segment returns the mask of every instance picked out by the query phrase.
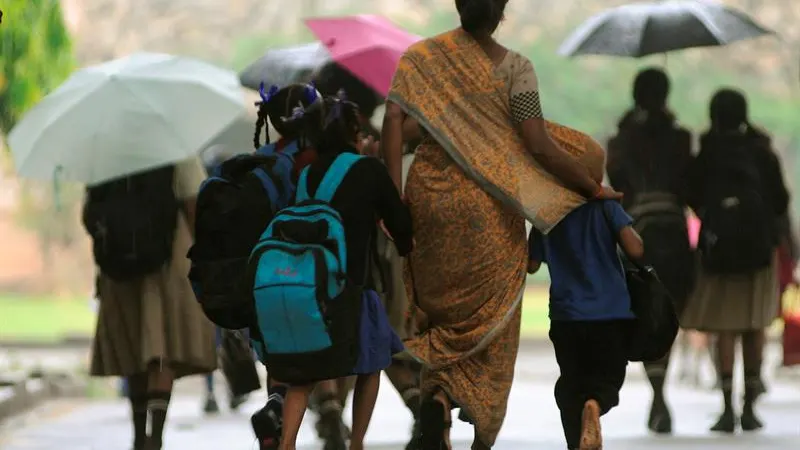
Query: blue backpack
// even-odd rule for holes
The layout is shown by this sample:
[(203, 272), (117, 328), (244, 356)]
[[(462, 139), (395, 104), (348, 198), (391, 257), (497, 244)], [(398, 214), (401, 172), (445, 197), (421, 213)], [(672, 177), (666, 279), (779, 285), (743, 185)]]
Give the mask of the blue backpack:
[(275, 378), (287, 382), (308, 382), (348, 375), (355, 365), (358, 353), (358, 331), (363, 283), (356, 285), (347, 276), (347, 248), (344, 225), (340, 214), (329, 203), (349, 170), (362, 156), (350, 153), (340, 154), (327, 171), (314, 195), (309, 195), (307, 185), (308, 167), (301, 173), (298, 185), (296, 204), (281, 211), (276, 215), (253, 250), (250, 260), (250, 272), (253, 277), (252, 290), (259, 334), (254, 343), (257, 352)]
[(230, 329), (241, 329), (253, 326), (254, 313), (252, 303), (251, 290), (247, 284), (246, 270), (249, 256), (264, 230), (277, 212), (289, 204), (294, 195), (295, 187), (291, 177), (297, 145), (278, 153), (261, 150), (255, 154), (239, 155), (227, 160), (215, 168), (210, 177), (204, 181), (198, 194), (195, 222), (195, 241), (188, 255), (192, 263), (189, 276), (195, 295), (208, 318), (219, 327)]

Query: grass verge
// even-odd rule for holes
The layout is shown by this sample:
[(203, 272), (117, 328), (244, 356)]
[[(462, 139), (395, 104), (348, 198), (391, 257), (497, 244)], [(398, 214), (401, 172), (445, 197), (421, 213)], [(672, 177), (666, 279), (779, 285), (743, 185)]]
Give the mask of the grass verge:
[[(89, 300), (81, 299), (15, 296), (0, 294), (0, 340), (38, 342), (44, 343), (57, 342), (69, 337), (88, 337), (93, 334), (96, 321), (95, 311)], [(526, 291), (523, 307), (522, 328), (523, 337), (545, 337), (548, 328), (547, 309), (547, 289), (540, 286), (531, 286)]]

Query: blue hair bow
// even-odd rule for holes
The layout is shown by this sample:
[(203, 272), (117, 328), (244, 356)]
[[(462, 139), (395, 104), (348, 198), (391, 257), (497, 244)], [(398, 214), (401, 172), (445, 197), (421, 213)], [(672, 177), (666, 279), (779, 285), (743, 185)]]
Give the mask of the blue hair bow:
[(271, 98), (279, 92), (279, 89), (277, 85), (272, 85), (269, 90), (270, 91), (265, 92), (265, 85), (262, 81), (259, 86), (259, 94), (261, 98), (263, 103), (266, 104), (271, 100)]
[(305, 85), (304, 91), (306, 103), (309, 105), (314, 104), (318, 99), (318, 92), (315, 85), (313, 81)]
[(325, 123), (326, 127), (335, 120), (341, 117), (342, 111), (342, 106), (345, 101), (346, 103), (346, 93), (344, 89), (340, 89), (337, 94), (334, 98), (334, 103), (331, 109), (326, 118)]
[(282, 118), (283, 121), (291, 121), (299, 119), (303, 117), (307, 109), (318, 103), (319, 98), (319, 94), (313, 82), (306, 84), (304, 91), (304, 98), (306, 105), (299, 101), (297, 106), (293, 108), (290, 116)]

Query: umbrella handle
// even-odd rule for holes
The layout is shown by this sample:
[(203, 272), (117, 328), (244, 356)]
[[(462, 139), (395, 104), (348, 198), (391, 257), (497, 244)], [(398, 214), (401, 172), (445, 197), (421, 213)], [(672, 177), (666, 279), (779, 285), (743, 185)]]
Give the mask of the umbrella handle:
[(53, 173), (53, 184), (54, 204), (56, 211), (60, 213), (62, 205), (61, 198), (61, 176), (63, 173), (63, 166), (59, 165), (55, 169)]

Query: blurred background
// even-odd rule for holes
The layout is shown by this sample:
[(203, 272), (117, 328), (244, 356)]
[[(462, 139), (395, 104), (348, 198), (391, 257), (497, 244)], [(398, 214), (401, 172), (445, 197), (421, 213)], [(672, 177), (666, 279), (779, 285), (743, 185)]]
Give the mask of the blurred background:
[[(17, 178), (5, 138), (24, 113), (78, 69), (142, 51), (192, 56), (240, 73), (269, 50), (315, 40), (302, 18), (368, 13), (384, 15), (403, 28), (426, 38), (459, 25), (452, 0), (0, 0), (3, 19), (0, 28), (0, 425), (4, 419), (4, 376), (50, 366), (86, 378), (88, 354), (96, 320), (91, 244), (79, 221), (83, 186)], [(597, 12), (631, 2), (618, 0), (510, 0), (498, 37), (501, 42), (531, 58), (537, 70), (546, 118), (585, 131), (604, 143), (616, 130), (619, 117), (632, 105), (631, 90), (634, 74), (645, 66), (664, 66), (672, 79), (671, 108), (696, 137), (708, 128), (707, 107), (712, 93), (723, 86), (737, 86), (749, 96), (751, 120), (771, 134), (790, 188), (796, 193), (800, 185), (800, 4), (794, 0), (724, 0), (780, 35), (736, 43), (730, 46), (688, 50), (639, 59), (587, 56), (567, 58), (558, 54), (559, 45), (578, 25)], [(639, 365), (631, 365), (620, 407), (609, 418), (618, 449), (740, 448), (792, 448), (787, 442), (800, 432), (796, 413), (798, 409), (797, 372), (779, 372), (780, 347), (776, 339), (769, 345), (765, 363), (769, 378), (775, 378), (765, 410), (771, 429), (760, 438), (713, 440), (705, 431), (706, 414), (717, 409), (718, 395), (711, 390), (716, 380), (709, 357), (697, 356), (703, 377), (671, 387), (680, 416), (675, 440), (657, 440), (645, 435), (644, 417), (651, 393)], [(523, 308), (523, 339), (501, 448), (531, 448), (531, 436), (547, 438), (554, 449), (562, 437), (551, 390), (557, 371), (547, 339), (547, 271), (530, 278)], [(76, 400), (53, 404), (32, 415), (32, 427), (13, 438), (14, 449), (75, 448), (96, 448), (88, 442), (128, 444), (127, 410), (113, 398), (117, 392), (116, 380), (84, 380)], [(173, 439), (182, 443), (174, 448), (232, 448), (231, 443), (253, 444), (246, 415), (202, 420), (200, 376), (182, 383), (170, 413), (176, 417)], [(400, 401), (385, 383), (368, 443), (395, 443), (405, 440), (410, 424)], [(234, 151), (250, 151), (256, 108), (251, 111), (232, 132), (244, 143)], [(473, 436), (467, 425), (455, 423), (455, 440), (466, 442)], [(254, 396), (244, 410), (252, 412), (263, 404), (263, 398)], [(304, 442), (316, 442), (309, 424), (301, 434)], [(792, 217), (799, 217), (800, 201), (794, 196)], [(782, 327), (779, 319), (771, 334), (776, 338)], [(800, 290), (795, 288), (792, 299), (800, 299)], [(4, 447), (3, 430), (0, 426), (0, 447)]]
[[(313, 37), (301, 21), (303, 17), (365, 13), (383, 14), (414, 33), (427, 37), (458, 25), (453, 0), (276, 0), (61, 0), (2, 0), (6, 18), (0, 30), (0, 140), (28, 108), (67, 77), (73, 70), (143, 50), (193, 56), (240, 72), (268, 49), (313, 41)], [(749, 95), (753, 120), (770, 132), (783, 159), (789, 183), (796, 186), (800, 173), (798, 161), (800, 105), (800, 3), (781, 0), (726, 0), (780, 34), (780, 39), (764, 38), (720, 48), (690, 50), (636, 60), (595, 56), (569, 59), (557, 54), (558, 45), (580, 23), (595, 12), (627, 2), (610, 0), (511, 1), (499, 35), (502, 42), (532, 58), (539, 76), (547, 118), (584, 130), (603, 141), (614, 132), (618, 118), (630, 104), (631, 83), (636, 70), (649, 65), (665, 66), (673, 80), (672, 106), (685, 126), (698, 133), (707, 128), (707, 105), (712, 92), (724, 84), (740, 87)], [(93, 274), (89, 241), (78, 221), (81, 187), (65, 185), (55, 189), (52, 183), (20, 180), (14, 176), (8, 150), (0, 151), (0, 318), (0, 340), (52, 340), (90, 336), (95, 322), (91, 299)], [(530, 304), (525, 313), (526, 333), (541, 334), (546, 330), (546, 302), (533, 283)], [(25, 20), (11, 20), (15, 10), (25, 9)], [(531, 281), (546, 284), (546, 273)], [(800, 203), (794, 198), (795, 217)]]
[[(73, 70), (143, 50), (193, 56), (240, 72), (268, 49), (312, 41), (313, 37), (301, 21), (303, 17), (363, 13), (380, 13), (418, 35), (430, 36), (458, 25), (452, 0), (96, 0), (1, 0), (7, 17), (0, 29), (0, 148), (5, 134), (28, 108), (61, 83)], [(650, 65), (665, 66), (673, 80), (671, 106), (684, 124), (697, 134), (707, 127), (707, 105), (712, 92), (724, 84), (740, 87), (749, 95), (753, 120), (771, 134), (783, 160), (788, 182), (795, 187), (800, 179), (798, 152), (800, 141), (800, 2), (781, 0), (728, 0), (724, 2), (747, 12), (760, 23), (779, 32), (780, 39), (763, 38), (719, 48), (689, 50), (637, 60), (605, 57), (566, 58), (557, 54), (559, 43), (580, 23), (595, 12), (627, 2), (615, 0), (528, 0), (510, 2), (505, 23), (500, 27), (499, 40), (533, 59), (540, 79), (546, 117), (586, 131), (602, 141), (614, 132), (618, 118), (630, 104), (631, 79), (639, 68)], [(65, 185), (56, 190), (52, 184), (15, 178), (8, 150), (0, 151), (0, 319), (0, 340), (59, 340), (68, 337), (89, 337), (95, 323), (91, 300), (93, 273), (89, 242), (78, 221), (81, 187)], [(526, 333), (542, 334), (546, 328), (546, 302), (534, 285), (531, 297), (542, 301), (526, 301)], [(9, 20), (24, 6), (25, 20)], [(546, 283), (546, 273), (531, 281)], [(795, 197), (793, 205), (796, 217), (800, 204)]]

